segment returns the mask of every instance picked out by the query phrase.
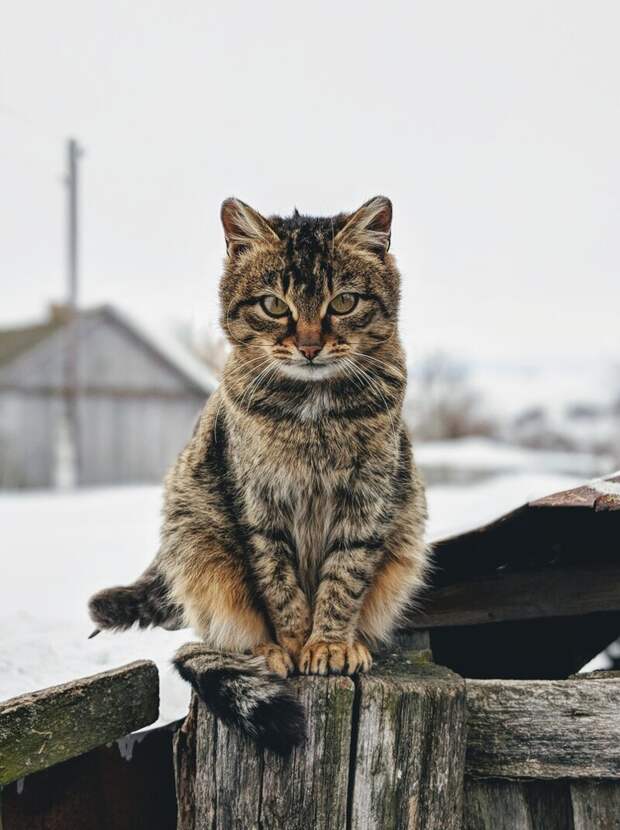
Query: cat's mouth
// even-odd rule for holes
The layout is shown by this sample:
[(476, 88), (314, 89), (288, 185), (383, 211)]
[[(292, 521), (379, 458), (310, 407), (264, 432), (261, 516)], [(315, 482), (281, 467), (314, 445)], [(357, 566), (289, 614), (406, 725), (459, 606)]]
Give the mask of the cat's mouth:
[(339, 360), (334, 360), (327, 362), (320, 362), (314, 361), (282, 362), (278, 369), (285, 375), (292, 378), (309, 381), (315, 381), (324, 380), (336, 376), (339, 372)]

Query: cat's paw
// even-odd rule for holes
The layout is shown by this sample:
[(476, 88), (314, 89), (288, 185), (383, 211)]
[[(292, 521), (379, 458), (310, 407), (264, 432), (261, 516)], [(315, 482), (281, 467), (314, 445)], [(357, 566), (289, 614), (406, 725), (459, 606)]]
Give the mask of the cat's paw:
[(358, 641), (352, 644), (342, 641), (330, 642), (318, 640), (306, 644), (302, 650), (299, 661), (299, 669), (301, 673), (324, 675), (330, 674), (343, 675), (351, 675), (361, 672), (368, 672), (372, 665), (372, 657), (366, 646)]
[(252, 649), (252, 653), (256, 656), (262, 656), (265, 660), (268, 670), (279, 677), (286, 678), (295, 671), (295, 665), (288, 652), (280, 646), (273, 643), (263, 643)]
[(294, 662), (297, 663), (304, 644), (306, 641), (307, 637), (303, 635), (289, 634), (278, 634), (277, 639), (279, 644), (289, 655)]

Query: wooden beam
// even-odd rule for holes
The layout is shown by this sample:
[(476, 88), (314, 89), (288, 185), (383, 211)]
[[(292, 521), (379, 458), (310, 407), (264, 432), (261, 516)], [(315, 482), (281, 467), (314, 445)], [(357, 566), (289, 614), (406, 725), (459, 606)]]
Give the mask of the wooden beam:
[(603, 611), (620, 611), (620, 566), (603, 565), (597, 568), (567, 567), (517, 572), (501, 572), (494, 576), (464, 583), (458, 583), (441, 588), (429, 594), (423, 605), (423, 611), (410, 618), (412, 627), (424, 629), (556, 617), (578, 616)]
[(608, 830), (616, 830), (620, 825), (620, 783), (613, 781), (589, 781), (571, 784), (571, 792), (574, 830)]
[(157, 719), (159, 706), (158, 672), (155, 664), (149, 661), (138, 661), (122, 667), (68, 683), (11, 699), (0, 704), (0, 786), (73, 757), (150, 724)]
[(460, 829), (465, 749), (465, 682), (455, 674), (431, 663), (425, 654), (405, 651), (380, 658), (370, 675), (355, 678), (333, 677), (306, 677), (289, 680), (307, 713), (308, 741), (286, 759), (258, 750), (253, 742), (214, 719), (205, 706), (194, 697), (188, 718), (177, 736), (176, 758), (178, 830), (269, 828), (329, 830), (399, 830), (402, 826), (415, 830), (456, 830)]
[(174, 776), (172, 760), (172, 742), (178, 723), (139, 732), (116, 740), (81, 755), (6, 785), (3, 791), (3, 819), (7, 830), (146, 830), (176, 830), (177, 807), (174, 789)]
[(564, 781), (530, 781), (484, 780), (469, 779), (466, 783), (463, 830), (568, 830), (573, 828), (571, 802), (570, 785)]
[(468, 731), (466, 769), (470, 776), (488, 778), (579, 779), (592, 778), (620, 779), (620, 679), (611, 679), (592, 682), (577, 680), (553, 681), (521, 681), (467, 680)]
[(347, 791), (354, 693), (354, 684), (349, 678), (339, 677), (324, 678), (310, 677), (289, 680), (307, 714), (308, 739), (303, 746), (294, 750), (290, 758), (283, 759), (268, 751), (261, 752), (251, 740), (218, 721), (194, 695), (187, 720), (177, 738), (176, 754), (178, 817), (178, 830), (197, 830), (202, 827), (243, 830), (260, 827), (293, 830), (344, 828), (346, 823)]
[(356, 752), (352, 764), (350, 830), (398, 830), (405, 827), (411, 830), (457, 830), (461, 827), (465, 750), (465, 682), (456, 674), (425, 659), (406, 654), (381, 660), (371, 674), (359, 678), (359, 712), (357, 726)]

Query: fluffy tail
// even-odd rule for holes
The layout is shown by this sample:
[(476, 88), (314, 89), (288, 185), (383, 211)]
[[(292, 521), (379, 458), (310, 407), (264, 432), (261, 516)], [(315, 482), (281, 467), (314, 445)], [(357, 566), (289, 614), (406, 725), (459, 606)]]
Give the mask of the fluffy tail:
[(150, 626), (158, 626), (169, 629), (184, 628), (182, 609), (170, 600), (167, 587), (162, 576), (155, 567), (151, 565), (136, 582), (128, 586), (120, 586), (102, 590), (91, 597), (88, 605), (91, 618), (98, 628), (91, 636), (103, 629), (126, 630), (136, 623), (142, 628)]
[(262, 746), (285, 756), (304, 741), (306, 736), (304, 711), (288, 686), (287, 682), (269, 671), (263, 658), (240, 654), (226, 654), (209, 650), (202, 643), (189, 643), (182, 647), (175, 656), (174, 663), (181, 676), (189, 682), (214, 715), (226, 723), (240, 729)]

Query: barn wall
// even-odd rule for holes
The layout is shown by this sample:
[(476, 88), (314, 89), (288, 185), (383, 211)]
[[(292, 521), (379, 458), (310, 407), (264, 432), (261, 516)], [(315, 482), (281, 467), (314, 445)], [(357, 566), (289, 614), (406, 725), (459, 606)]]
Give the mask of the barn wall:
[[(160, 481), (190, 437), (196, 420), (205, 402), (198, 396), (183, 398), (132, 397), (126, 396), (118, 397), (99, 395), (80, 398), (79, 404), (80, 484), (87, 485)], [(0, 391), (0, 488), (7, 489), (50, 487), (55, 483), (56, 445), (63, 400), (58, 396), (39, 394)]]
[[(190, 437), (195, 421), (206, 401), (207, 393), (143, 340), (106, 312), (81, 316), (76, 323), (78, 346), (78, 402), (80, 473), (78, 483), (88, 485), (159, 481)], [(58, 442), (63, 412), (64, 367), (67, 342), (67, 330), (58, 330), (29, 351), (0, 369), (0, 488), (49, 487), (55, 484)]]
[(0, 390), (0, 487), (12, 489), (26, 487), (48, 487), (53, 485), (55, 433), (61, 409), (60, 399), (44, 394), (34, 394), (24, 395), (18, 392)]
[[(133, 392), (153, 392), (187, 394), (189, 383), (180, 373), (128, 331), (103, 314), (89, 316), (85, 315), (76, 321), (78, 354), (78, 382), (81, 387), (95, 386), (99, 389), (129, 390)], [(58, 388), (64, 384), (64, 356), (67, 345), (68, 329), (60, 329), (7, 366), (0, 368), (0, 385), (17, 385), (22, 388), (33, 389)], [(200, 391), (192, 387), (193, 392)]]
[(82, 398), (79, 403), (81, 484), (89, 485), (143, 481), (159, 481), (191, 436), (192, 429), (204, 403), (203, 399), (196, 397), (172, 399), (153, 397), (115, 397), (99, 395)]

